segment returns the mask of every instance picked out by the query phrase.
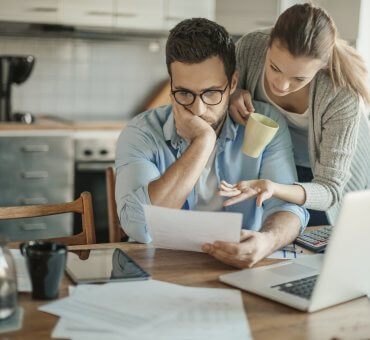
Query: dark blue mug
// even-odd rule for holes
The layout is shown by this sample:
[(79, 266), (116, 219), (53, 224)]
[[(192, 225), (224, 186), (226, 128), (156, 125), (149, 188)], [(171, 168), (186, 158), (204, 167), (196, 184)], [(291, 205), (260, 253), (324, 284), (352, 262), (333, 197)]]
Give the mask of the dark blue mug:
[(64, 274), (67, 256), (67, 247), (64, 245), (52, 242), (31, 241), (26, 243), (22, 243), (20, 246), (21, 254), (25, 257), (32, 284), (32, 297), (35, 299), (54, 299), (58, 297), (60, 284), (62, 278)]

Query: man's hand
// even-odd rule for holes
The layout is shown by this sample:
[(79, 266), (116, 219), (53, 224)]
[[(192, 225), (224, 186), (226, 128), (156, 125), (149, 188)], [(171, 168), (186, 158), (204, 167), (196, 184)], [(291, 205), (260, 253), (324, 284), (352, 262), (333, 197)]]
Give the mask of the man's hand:
[(205, 244), (202, 246), (202, 250), (223, 262), (238, 268), (249, 268), (273, 252), (274, 248), (273, 241), (268, 232), (261, 232), (246, 230), (242, 230), (240, 243), (230, 243), (221, 241), (217, 241), (212, 244)]
[(171, 96), (171, 100), (176, 127), (177, 133), (191, 144), (196, 138), (205, 137), (212, 138), (215, 142), (216, 136), (215, 132), (211, 126), (205, 120), (200, 117), (195, 115), (185, 107), (179, 104), (174, 100), (173, 96)]

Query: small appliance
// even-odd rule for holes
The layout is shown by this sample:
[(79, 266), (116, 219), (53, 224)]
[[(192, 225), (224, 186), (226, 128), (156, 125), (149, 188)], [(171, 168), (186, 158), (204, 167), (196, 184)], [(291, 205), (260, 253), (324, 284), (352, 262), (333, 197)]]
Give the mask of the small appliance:
[(18, 113), (14, 115), (12, 114), (11, 103), (11, 92), (13, 84), (21, 84), (28, 79), (33, 69), (35, 62), (35, 57), (30, 55), (23, 56), (9, 55), (0, 55), (0, 122), (18, 121), (26, 123), (30, 123), (33, 121), (33, 117), (28, 113)]

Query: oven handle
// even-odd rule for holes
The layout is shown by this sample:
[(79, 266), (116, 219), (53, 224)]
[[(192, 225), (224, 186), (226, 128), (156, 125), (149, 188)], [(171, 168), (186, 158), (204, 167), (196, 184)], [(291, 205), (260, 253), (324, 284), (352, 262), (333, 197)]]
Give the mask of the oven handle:
[(79, 162), (77, 163), (76, 164), (76, 170), (79, 171), (85, 171), (87, 172), (92, 171), (90, 172), (97, 171), (104, 171), (109, 167), (114, 167), (116, 163), (112, 162)]

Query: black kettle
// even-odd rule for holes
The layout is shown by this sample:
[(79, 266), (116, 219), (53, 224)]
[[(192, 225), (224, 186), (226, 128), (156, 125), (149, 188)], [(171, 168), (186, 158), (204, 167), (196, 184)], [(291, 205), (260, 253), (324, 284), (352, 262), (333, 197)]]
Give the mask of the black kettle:
[(25, 56), (12, 56), (4, 55), (0, 57), (0, 121), (13, 121), (11, 106), (11, 90), (12, 84), (20, 84), (27, 80), (31, 73), (35, 62), (35, 58), (31, 55)]

